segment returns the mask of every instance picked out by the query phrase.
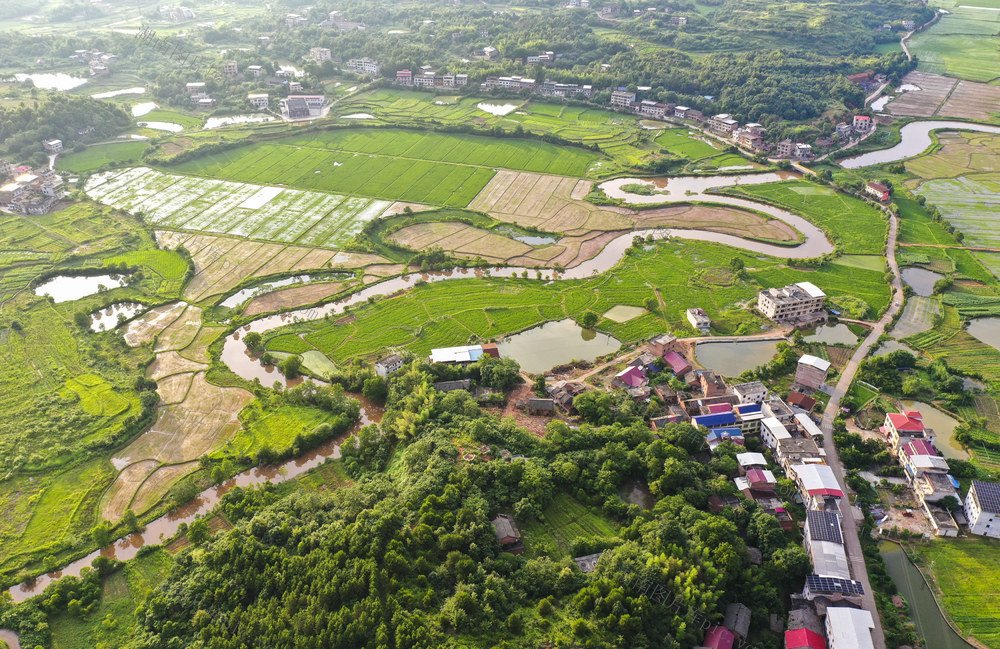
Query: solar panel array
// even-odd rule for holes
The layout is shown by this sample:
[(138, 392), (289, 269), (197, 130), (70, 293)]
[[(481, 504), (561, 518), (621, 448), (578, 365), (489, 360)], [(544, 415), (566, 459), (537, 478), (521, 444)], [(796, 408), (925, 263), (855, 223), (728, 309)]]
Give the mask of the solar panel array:
[(990, 513), (1000, 513), (1000, 484), (978, 481), (972, 481), (980, 507), (984, 511)]
[(813, 592), (830, 593), (840, 593), (846, 595), (851, 595), (860, 596), (864, 594), (863, 587), (860, 582), (852, 580), (833, 577), (827, 577), (816, 575), (809, 575), (806, 579), (806, 584), (809, 590)]
[(834, 513), (816, 510), (808, 510), (807, 516), (810, 538), (815, 541), (829, 541), (843, 545), (843, 539), (839, 522), (839, 516)]

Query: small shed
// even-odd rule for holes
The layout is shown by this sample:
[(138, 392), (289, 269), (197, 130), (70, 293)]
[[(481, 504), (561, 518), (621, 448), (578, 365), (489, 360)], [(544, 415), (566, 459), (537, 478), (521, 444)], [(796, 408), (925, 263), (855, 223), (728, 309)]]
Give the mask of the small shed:
[(498, 514), (491, 522), (495, 530), (496, 536), (502, 551), (514, 554), (523, 554), (524, 549), (520, 534), (512, 516), (505, 514)]
[(553, 399), (541, 398), (530, 398), (527, 402), (526, 407), (529, 413), (533, 415), (550, 415), (556, 413), (555, 402)]

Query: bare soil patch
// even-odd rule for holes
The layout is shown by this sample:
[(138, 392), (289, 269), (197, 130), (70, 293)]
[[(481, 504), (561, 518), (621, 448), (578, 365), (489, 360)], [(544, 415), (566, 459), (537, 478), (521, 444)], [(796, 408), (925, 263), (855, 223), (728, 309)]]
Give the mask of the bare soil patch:
[(161, 404), (166, 405), (178, 403), (184, 400), (191, 385), (194, 375), (190, 373), (183, 373), (165, 377), (157, 381), (157, 392), (160, 396)]
[(938, 112), (938, 116), (943, 116), (979, 120), (989, 120), (1000, 111), (1000, 86), (989, 85), (983, 83), (961, 80)]
[(201, 328), (202, 309), (193, 305), (189, 305), (181, 316), (174, 320), (157, 338), (155, 348), (156, 352), (182, 349), (188, 346), (198, 334)]
[(290, 309), (317, 302), (343, 291), (349, 284), (338, 282), (328, 282), (287, 288), (275, 291), (252, 299), (247, 305), (244, 311), (244, 315), (251, 316), (279, 311), (284, 308)]
[(184, 302), (177, 302), (156, 307), (130, 322), (126, 328), (124, 335), (125, 342), (130, 346), (135, 347), (152, 342), (154, 338), (182, 314), (188, 305)]
[(952, 78), (926, 72), (915, 70), (908, 73), (903, 79), (903, 83), (916, 86), (921, 89), (901, 93), (887, 104), (886, 111), (892, 115), (901, 116), (928, 117), (934, 115), (956, 85), (957, 80)]
[(135, 492), (131, 508), (135, 511), (145, 511), (156, 505), (169, 491), (173, 484), (185, 476), (198, 469), (198, 462), (191, 461), (183, 464), (162, 466), (155, 470)]
[(144, 460), (125, 467), (105, 493), (101, 506), (102, 518), (109, 521), (118, 522), (127, 510), (135, 492), (143, 481), (159, 466), (159, 462), (152, 460)]
[(206, 364), (194, 362), (183, 357), (176, 351), (168, 351), (157, 355), (157, 358), (151, 363), (147, 369), (147, 376), (153, 380), (158, 381), (164, 377), (185, 372), (196, 372), (207, 368)]

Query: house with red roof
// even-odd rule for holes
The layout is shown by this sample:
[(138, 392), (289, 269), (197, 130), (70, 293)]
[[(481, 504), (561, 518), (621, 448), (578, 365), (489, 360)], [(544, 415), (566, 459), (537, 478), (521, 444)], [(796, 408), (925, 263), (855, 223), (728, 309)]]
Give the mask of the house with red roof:
[(689, 362), (681, 355), (675, 351), (670, 351), (662, 356), (664, 362), (668, 365), (675, 376), (680, 377), (690, 372), (692, 368)]
[(723, 626), (716, 625), (709, 629), (702, 646), (708, 649), (732, 649), (735, 640), (735, 636), (733, 632)]
[(890, 452), (894, 455), (898, 455), (901, 447), (909, 442), (922, 439), (933, 443), (934, 437), (932, 433), (924, 424), (922, 414), (915, 410), (907, 410), (902, 413), (887, 413), (883, 426), (879, 429), (885, 436)]
[(806, 628), (802, 628), (785, 632), (785, 649), (827, 649), (826, 639), (818, 633)]
[(616, 374), (613, 384), (621, 387), (634, 388), (645, 386), (648, 381), (642, 370), (634, 366), (630, 366)]

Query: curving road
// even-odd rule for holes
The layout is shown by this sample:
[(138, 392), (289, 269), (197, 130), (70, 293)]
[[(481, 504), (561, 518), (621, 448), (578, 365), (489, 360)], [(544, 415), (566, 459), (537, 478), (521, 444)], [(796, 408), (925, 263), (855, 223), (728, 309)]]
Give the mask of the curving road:
[[(833, 422), (839, 411), (841, 401), (852, 383), (860, 363), (868, 354), (903, 305), (903, 285), (895, 256), (898, 227), (898, 218), (891, 216), (886, 256), (893, 276), (891, 285), (893, 293), (892, 301), (888, 310), (876, 323), (868, 335), (859, 345), (846, 366), (833, 390), (821, 424), (824, 435), (824, 449), (827, 455), (827, 463), (835, 474), (842, 490), (848, 493), (844, 469), (833, 441)], [(864, 608), (870, 611), (877, 625), (872, 633), (875, 649), (887, 649), (860, 543), (858, 525), (846, 501), (841, 502), (843, 535), (853, 578), (863, 584), (865, 594), (863, 598)]]

